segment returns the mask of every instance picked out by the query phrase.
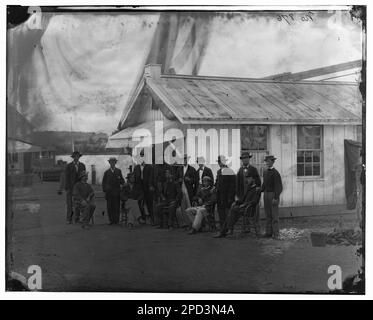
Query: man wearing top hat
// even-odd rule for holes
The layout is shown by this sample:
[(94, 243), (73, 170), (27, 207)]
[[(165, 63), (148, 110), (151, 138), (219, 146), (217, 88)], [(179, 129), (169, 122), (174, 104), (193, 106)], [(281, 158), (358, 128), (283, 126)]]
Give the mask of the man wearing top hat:
[(280, 173), (273, 167), (274, 163), (276, 159), (273, 155), (265, 156), (264, 162), (265, 160), (267, 168), (264, 172), (263, 177), (262, 191), (264, 194), (264, 206), (266, 218), (266, 230), (265, 237), (272, 237), (277, 240), (279, 236), (279, 215), (278, 210), (280, 198), (280, 195), (283, 189), (281, 177)]
[(89, 223), (92, 217), (96, 207), (94, 200), (94, 191), (92, 187), (87, 183), (88, 177), (88, 173), (84, 171), (80, 173), (78, 179), (80, 180), (73, 186), (73, 198), (75, 206), (79, 208), (79, 209), (82, 214), (82, 228), (89, 229), (90, 227)]
[(227, 165), (228, 160), (223, 154), (218, 157), (218, 164), (220, 168), (217, 172), (215, 187), (216, 187), (217, 208), (219, 219), (220, 230), (222, 230), (230, 208), (235, 199), (236, 185), (236, 175), (234, 171)]
[(107, 209), (109, 221), (109, 225), (117, 224), (119, 223), (120, 211), (120, 197), (121, 187), (124, 183), (124, 181), (121, 170), (116, 168), (117, 158), (111, 157), (108, 161), (110, 165), (109, 169), (105, 171), (103, 178), (102, 183), (103, 192), (105, 193), (105, 197), (107, 202)]
[(78, 178), (82, 172), (86, 170), (84, 163), (81, 163), (79, 160), (82, 155), (79, 151), (74, 151), (71, 156), (74, 160), (68, 164), (65, 169), (65, 184), (66, 196), (67, 214), (66, 218), (67, 224), (71, 224), (74, 215), (75, 224), (79, 222), (80, 216), (79, 209), (74, 206), (72, 198), (73, 189), (74, 185), (80, 180)]

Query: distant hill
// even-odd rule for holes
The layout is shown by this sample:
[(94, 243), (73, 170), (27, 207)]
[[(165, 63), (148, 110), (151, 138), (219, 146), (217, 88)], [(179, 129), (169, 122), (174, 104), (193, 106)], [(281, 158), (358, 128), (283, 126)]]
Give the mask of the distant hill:
[(74, 142), (74, 148), (84, 154), (104, 154), (108, 153), (105, 148), (109, 136), (105, 133), (85, 132), (54, 131), (34, 131), (32, 134), (32, 141), (36, 144), (47, 146), (52, 146), (56, 148), (56, 154), (66, 154), (72, 152), (72, 139)]

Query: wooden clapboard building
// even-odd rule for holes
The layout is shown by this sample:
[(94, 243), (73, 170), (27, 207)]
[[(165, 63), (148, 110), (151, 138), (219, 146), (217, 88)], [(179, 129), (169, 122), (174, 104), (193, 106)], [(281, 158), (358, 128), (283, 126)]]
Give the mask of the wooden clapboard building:
[[(361, 140), (362, 110), (362, 100), (357, 83), (322, 81), (309, 81), (282, 79), (253, 79), (176, 75), (161, 74), (161, 65), (146, 65), (144, 74), (133, 95), (125, 107), (117, 132), (109, 138), (108, 147), (132, 147), (130, 137), (136, 128), (153, 128), (155, 120), (165, 120), (165, 128), (180, 128), (185, 133), (188, 128), (201, 128), (207, 130), (211, 128), (222, 129), (240, 129), (239, 146), (232, 146), (254, 153), (252, 163), (262, 171), (264, 166), (263, 159), (266, 154), (272, 154), (277, 157), (276, 166), (282, 175), (284, 189), (281, 199), (282, 213), (295, 215), (313, 211), (320, 213), (327, 212), (334, 212), (345, 208), (344, 139)], [(229, 140), (219, 142), (219, 153), (229, 153), (232, 147)], [(236, 171), (240, 164), (239, 159), (233, 159), (232, 166)]]

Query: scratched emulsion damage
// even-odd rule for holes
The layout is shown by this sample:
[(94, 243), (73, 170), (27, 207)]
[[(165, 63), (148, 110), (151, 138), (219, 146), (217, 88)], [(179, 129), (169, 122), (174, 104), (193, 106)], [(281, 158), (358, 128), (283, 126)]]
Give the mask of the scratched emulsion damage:
[[(366, 138), (365, 134), (366, 130), (366, 49), (366, 31), (366, 6), (353, 6), (350, 11), (351, 19), (361, 25), (362, 31), (362, 68), (360, 72), (361, 76), (360, 77), (359, 89), (362, 97), (362, 147), (363, 145), (362, 154), (362, 163), (365, 168), (366, 162)], [(363, 240), (362, 245), (357, 248), (356, 252), (356, 256), (362, 256), (362, 264), (358, 271), (358, 278), (365, 282), (365, 232), (366, 228), (365, 226), (366, 222), (365, 218), (366, 202), (366, 187), (365, 183), (362, 186), (363, 190), (362, 207), (362, 216), (364, 217), (362, 220), (363, 225), (362, 230), (363, 234), (362, 238)], [(363, 180), (365, 181), (365, 169), (363, 172)]]
[[(118, 123), (123, 108), (136, 82), (152, 43), (156, 28), (160, 22), (158, 13), (133, 15), (128, 13), (109, 14), (104, 12), (94, 14), (77, 12), (73, 13), (42, 13), (42, 30), (33, 30), (22, 24), (8, 30), (8, 103), (16, 107), (30, 120), (37, 130), (69, 130), (72, 116), (74, 130), (89, 131), (90, 124), (99, 118), (96, 129), (110, 134), (114, 123)], [(260, 77), (287, 72), (296, 72), (327, 65), (360, 59), (361, 53), (361, 26), (350, 15), (358, 10), (347, 11), (339, 12), (331, 11), (257, 12), (185, 13), (179, 21), (180, 32), (177, 36), (173, 61), (177, 69), (179, 61), (187, 49), (182, 47), (195, 21), (198, 25), (194, 41), (198, 44), (202, 43), (198, 68), (200, 75), (242, 77)], [(177, 73), (185, 73), (186, 68), (179, 67)], [(281, 15), (291, 19), (295, 19), (287, 23)], [(276, 47), (276, 54), (270, 55), (265, 53), (272, 52)]]

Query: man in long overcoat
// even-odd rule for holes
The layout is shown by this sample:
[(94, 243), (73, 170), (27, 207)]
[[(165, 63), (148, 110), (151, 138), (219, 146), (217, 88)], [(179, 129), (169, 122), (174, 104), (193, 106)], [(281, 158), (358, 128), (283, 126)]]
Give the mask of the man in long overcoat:
[(229, 212), (231, 206), (235, 199), (236, 187), (236, 177), (235, 173), (232, 169), (227, 166), (227, 158), (223, 155), (218, 156), (218, 163), (220, 168), (217, 172), (217, 176), (215, 186), (216, 186), (217, 204), (217, 209), (219, 217), (219, 221), (220, 229), (222, 229)]
[(153, 201), (155, 188), (154, 187), (154, 173), (153, 166), (142, 161), (142, 163), (135, 166), (134, 169), (135, 188), (138, 188), (142, 190), (143, 196), (142, 198), (138, 200), (139, 207), (141, 211), (142, 220), (146, 221), (146, 216), (144, 208), (144, 205), (146, 205), (149, 216), (150, 222), (153, 226), (155, 222), (154, 220), (153, 207), (154, 206)]
[(274, 168), (274, 163), (276, 159), (273, 155), (265, 156), (264, 162), (265, 160), (267, 168), (264, 172), (263, 177), (262, 191), (264, 194), (264, 205), (266, 220), (266, 230), (265, 237), (272, 237), (275, 239), (279, 239), (279, 211), (280, 195), (283, 189), (282, 181), (280, 173)]
[(86, 171), (86, 167), (83, 163), (79, 161), (82, 155), (79, 151), (74, 151), (71, 156), (73, 159), (73, 161), (66, 165), (65, 172), (65, 180), (66, 202), (66, 206), (67, 210), (66, 215), (66, 220), (67, 224), (71, 224), (74, 216), (74, 222), (79, 224), (80, 219), (80, 215), (79, 208), (74, 206), (72, 195), (73, 193), (73, 188), (75, 184), (79, 181), (79, 177), (81, 173)]
[(120, 197), (121, 187), (124, 183), (124, 179), (122, 173), (120, 169), (116, 168), (117, 159), (113, 157), (108, 160), (110, 165), (109, 169), (105, 171), (102, 182), (102, 187), (107, 203), (107, 211), (110, 225), (117, 224), (119, 223), (120, 211)]

